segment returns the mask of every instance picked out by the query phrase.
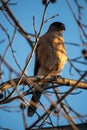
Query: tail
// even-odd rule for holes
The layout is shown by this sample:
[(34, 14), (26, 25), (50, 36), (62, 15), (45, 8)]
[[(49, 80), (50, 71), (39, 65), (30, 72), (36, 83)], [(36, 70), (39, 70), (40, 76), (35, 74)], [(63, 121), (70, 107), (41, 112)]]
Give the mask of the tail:
[(41, 96), (42, 92), (38, 91), (40, 90), (35, 89), (35, 90), (30, 102), (30, 106), (28, 108), (28, 113), (27, 111), (28, 115), (28, 116), (32, 117), (36, 111), (37, 107), (38, 107), (38, 103)]

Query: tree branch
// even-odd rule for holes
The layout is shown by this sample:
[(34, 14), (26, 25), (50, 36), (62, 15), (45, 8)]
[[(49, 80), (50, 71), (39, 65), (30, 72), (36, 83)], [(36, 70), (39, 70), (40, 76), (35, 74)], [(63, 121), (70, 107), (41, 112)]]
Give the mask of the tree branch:
[[(29, 76), (27, 77), (23, 77), (19, 85), (23, 85), (21, 84), (26, 85), (32, 85), (33, 87), (34, 83), (43, 84), (50, 83), (54, 83), (64, 86), (62, 85), (67, 86), (72, 86), (72, 87), (79, 81), (77, 80), (70, 79), (64, 78), (60, 78), (47, 76), (45, 79), (43, 76), (37, 76), (35, 77)], [(0, 85), (0, 93), (1, 93), (9, 89), (14, 86), (15, 87), (17, 83), (18, 85), (19, 78), (15, 78), (17, 79), (13, 79), (8, 81), (1, 84)], [(85, 82), (81, 82), (81, 81), (77, 84), (77, 88), (86, 89), (87, 89), (87, 83)], [(49, 89), (52, 88), (48, 86), (44, 89)]]
[(33, 45), (31, 40), (31, 36), (35, 37), (34, 36), (34, 35), (26, 32), (25, 30), (19, 22), (10, 8), (5, 0), (1, 0), (2, 3), (6, 10), (6, 12), (10, 17), (13, 21), (17, 27), (19, 32), (25, 37), (30, 44), (33, 49)]

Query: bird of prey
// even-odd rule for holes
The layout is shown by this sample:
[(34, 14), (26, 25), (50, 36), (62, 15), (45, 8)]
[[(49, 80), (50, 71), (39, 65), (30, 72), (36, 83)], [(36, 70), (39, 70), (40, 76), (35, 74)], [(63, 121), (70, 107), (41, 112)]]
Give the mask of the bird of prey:
[[(38, 42), (38, 46), (39, 45), (37, 49), (35, 64), (35, 70), (34, 75), (36, 76), (37, 74), (37, 76), (41, 75), (46, 76), (44, 75), (55, 76), (60, 76), (62, 69), (63, 71), (64, 66), (67, 62), (67, 56), (66, 49), (64, 44), (64, 40), (63, 33), (65, 29), (65, 25), (63, 23), (59, 22), (56, 22), (52, 23), (49, 27), (47, 32), (42, 36), (40, 38)], [(40, 89), (40, 88), (44, 88), (45, 86), (45, 84), (41, 85), (40, 84), (38, 88), (38, 85), (36, 85), (31, 99), (30, 104), (28, 108), (28, 116), (33, 116), (36, 111), (37, 107), (38, 107), (38, 103), (41, 96), (42, 92)]]

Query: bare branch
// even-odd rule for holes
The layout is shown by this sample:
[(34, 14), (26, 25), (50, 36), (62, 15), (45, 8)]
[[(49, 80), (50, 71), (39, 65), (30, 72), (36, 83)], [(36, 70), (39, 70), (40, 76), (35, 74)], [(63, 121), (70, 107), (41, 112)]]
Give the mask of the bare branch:
[[(75, 80), (63, 78), (59, 78), (51, 77), (47, 76), (46, 78), (42, 80), (43, 76), (31, 77), (33, 76), (29, 77), (22, 77), (22, 79), (19, 85), (23, 84), (26, 85), (31, 85), (32, 87), (33, 83), (38, 82), (39, 82), (39, 84), (54, 83), (66, 86), (72, 86), (73, 89), (73, 87), (78, 81), (79, 80)], [(19, 78), (11, 80), (10, 80), (6, 82), (1, 84), (0, 87), (0, 93), (1, 93), (11, 88), (12, 86), (13, 88), (13, 83), (18, 84)], [(82, 82), (80, 81), (76, 86), (77, 88), (86, 89), (87, 89), (87, 83), (86, 82)], [(52, 88), (47, 86), (48, 87), (44, 89), (47, 89)]]
[(15, 24), (18, 28), (18, 30), (29, 42), (32, 48), (33, 48), (33, 45), (31, 40), (31, 36), (35, 36), (33, 34), (27, 33), (23, 27), (21, 25), (15, 16), (10, 8), (5, 0), (1, 0), (1, 1), (3, 5), (6, 9), (6, 11)]

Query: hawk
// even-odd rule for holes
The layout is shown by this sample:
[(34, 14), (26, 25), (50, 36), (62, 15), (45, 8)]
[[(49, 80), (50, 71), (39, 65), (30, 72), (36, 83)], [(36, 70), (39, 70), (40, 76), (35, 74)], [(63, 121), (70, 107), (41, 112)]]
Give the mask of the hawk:
[[(64, 43), (64, 39), (63, 35), (62, 35), (65, 29), (65, 25), (63, 23), (59, 22), (55, 22), (53, 23), (52, 23), (48, 29), (48, 31), (42, 36), (40, 38), (38, 42), (38, 46), (39, 45), (37, 49), (36, 57), (35, 68), (34, 75), (41, 75), (45, 76), (47, 75), (54, 76), (58, 76), (60, 75), (62, 70), (63, 70), (64, 66), (67, 62), (67, 56), (66, 49)], [(36, 84), (35, 89), (35, 91), (34, 89), (33, 95), (31, 99), (30, 104), (28, 108), (28, 116), (33, 116), (36, 111), (37, 107), (38, 107), (38, 103), (42, 93), (40, 89), (39, 88), (44, 88), (45, 85), (43, 84), (44, 85), (39, 85), (39, 87)]]

